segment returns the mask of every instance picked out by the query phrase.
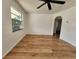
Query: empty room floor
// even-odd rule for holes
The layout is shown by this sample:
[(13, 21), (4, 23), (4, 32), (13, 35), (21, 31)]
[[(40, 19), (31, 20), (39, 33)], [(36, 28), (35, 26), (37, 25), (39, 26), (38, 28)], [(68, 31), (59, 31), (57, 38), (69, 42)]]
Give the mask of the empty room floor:
[(32, 35), (28, 35), (26, 36), (13, 48), (11, 52), (6, 55), (5, 58), (2, 59), (76, 59), (76, 51), (75, 47), (74, 47), (67, 43), (55, 37), (45, 36), (40, 36)]

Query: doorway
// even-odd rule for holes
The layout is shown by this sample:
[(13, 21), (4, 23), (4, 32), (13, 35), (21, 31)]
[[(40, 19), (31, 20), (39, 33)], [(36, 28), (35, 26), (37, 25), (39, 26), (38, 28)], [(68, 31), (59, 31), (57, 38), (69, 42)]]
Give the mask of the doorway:
[(53, 36), (57, 37), (58, 39), (60, 37), (61, 29), (62, 22), (62, 18), (63, 17), (60, 16), (56, 17), (54, 23), (54, 27)]

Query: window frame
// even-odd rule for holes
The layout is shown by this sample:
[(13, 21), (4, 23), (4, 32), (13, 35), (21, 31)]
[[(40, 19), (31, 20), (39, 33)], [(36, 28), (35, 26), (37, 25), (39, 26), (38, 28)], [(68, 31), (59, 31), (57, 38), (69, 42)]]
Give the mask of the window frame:
[[(10, 15), (12, 14), (16, 16), (17, 18), (18, 16), (18, 15), (14, 13), (11, 12), (12, 11), (11, 8), (12, 8), (17, 12), (21, 14), (20, 18), (22, 19), (18, 21), (22, 22), (21, 23), (22, 28), (20, 28), (16, 30), (13, 29), (13, 24), (12, 27), (12, 32), (15, 32), (23, 29), (24, 28), (23, 23), (23, 16), (22, 12), (18, 11), (16, 8), (12, 7), (10, 7)], [(11, 17), (11, 21), (13, 21), (12, 18), (13, 20), (12, 15)], [(13, 23), (14, 22), (12, 22), (12, 23)]]

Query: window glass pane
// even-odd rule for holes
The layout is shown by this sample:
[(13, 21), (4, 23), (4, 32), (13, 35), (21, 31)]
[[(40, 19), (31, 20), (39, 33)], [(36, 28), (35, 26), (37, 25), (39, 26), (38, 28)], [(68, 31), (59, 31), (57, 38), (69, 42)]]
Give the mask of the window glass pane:
[(17, 12), (15, 9), (11, 8), (11, 13), (15, 14), (19, 16), (21, 16), (21, 13)]
[(11, 13), (11, 17), (12, 19), (16, 19), (22, 21), (22, 17), (21, 16), (17, 16), (17, 15)]
[(11, 13), (12, 25), (13, 32), (20, 30), (23, 28), (22, 21), (22, 14), (15, 10), (16, 9), (11, 8)]

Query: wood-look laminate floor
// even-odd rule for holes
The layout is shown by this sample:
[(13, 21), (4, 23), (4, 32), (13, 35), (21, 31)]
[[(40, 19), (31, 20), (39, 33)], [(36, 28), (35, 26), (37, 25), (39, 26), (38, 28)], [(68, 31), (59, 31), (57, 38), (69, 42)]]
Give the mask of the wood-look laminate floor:
[(3, 58), (4, 59), (76, 59), (76, 51), (75, 47), (74, 47), (63, 41), (55, 37), (51, 37), (53, 38), (46, 36), (38, 36), (32, 35), (28, 35), (24, 37), (21, 41), (21, 42), (18, 43), (10, 53)]

